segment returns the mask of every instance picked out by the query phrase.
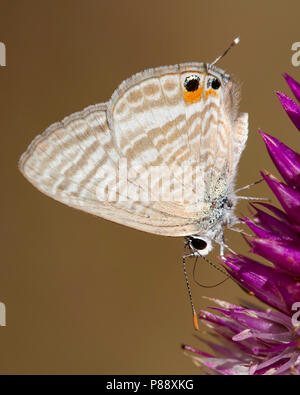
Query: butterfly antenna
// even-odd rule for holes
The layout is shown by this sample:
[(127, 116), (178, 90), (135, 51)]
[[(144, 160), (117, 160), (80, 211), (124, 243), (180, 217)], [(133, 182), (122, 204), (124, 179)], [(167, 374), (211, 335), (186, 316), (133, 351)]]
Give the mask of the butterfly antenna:
[[(204, 288), (213, 288), (218, 286), (222, 284), (229, 279), (230, 279), (240, 287), (243, 291), (249, 295), (254, 295), (254, 293), (250, 291), (249, 291), (244, 287), (236, 280), (229, 274), (227, 272), (216, 265), (203, 256), (201, 256), (202, 259), (209, 264), (214, 268), (226, 276), (226, 278), (220, 282), (214, 285), (205, 285), (198, 282), (195, 278), (195, 272), (196, 264), (198, 260), (198, 255), (194, 263), (193, 272), (193, 278), (196, 284)], [(182, 259), (184, 274), (186, 282), (188, 293), (189, 298), (192, 310), (194, 328), (198, 331), (199, 331), (199, 327), (197, 315), (194, 305), (192, 295), (190, 284), (187, 273), (186, 268), (186, 262), (185, 260), (186, 256), (195, 256), (192, 254), (186, 255), (182, 254)]]
[(190, 284), (187, 273), (186, 268), (185, 255), (183, 255), (182, 258), (183, 268), (186, 282), (188, 293), (189, 298), (192, 310), (193, 317), (193, 321), (194, 327), (197, 331), (199, 331), (199, 327), (198, 323), (197, 314), (194, 305), (192, 297), (191, 289)]
[(214, 65), (229, 52), (229, 50), (240, 42), (240, 38), (238, 37), (236, 38), (235, 38), (228, 48), (225, 50), (223, 54), (218, 57), (211, 63), (210, 62), (210, 66), (213, 66)]
[[(203, 256), (201, 256), (204, 261), (208, 263), (213, 267), (225, 275), (226, 277), (224, 280), (217, 284), (212, 286), (208, 286), (201, 284), (195, 280), (195, 276), (194, 279), (194, 281), (199, 285), (202, 287), (207, 288), (213, 288), (220, 285), (229, 279), (230, 279), (237, 285), (246, 293), (251, 296), (255, 295), (254, 294), (253, 292), (248, 290), (247, 288), (242, 285), (234, 278), (228, 273), (224, 270), (214, 264), (206, 258)], [(197, 260), (196, 260), (194, 265), (193, 276), (194, 276), (195, 267)]]
[(230, 278), (231, 278), (231, 276), (219, 267), (213, 263), (203, 256), (201, 256), (202, 259), (209, 264), (214, 268), (219, 271), (226, 276), (226, 278), (220, 282), (214, 285), (205, 285), (198, 282), (195, 277), (195, 271), (198, 258), (198, 256), (196, 259), (194, 263), (193, 272), (193, 278), (196, 284), (204, 288), (214, 288), (222, 284)]

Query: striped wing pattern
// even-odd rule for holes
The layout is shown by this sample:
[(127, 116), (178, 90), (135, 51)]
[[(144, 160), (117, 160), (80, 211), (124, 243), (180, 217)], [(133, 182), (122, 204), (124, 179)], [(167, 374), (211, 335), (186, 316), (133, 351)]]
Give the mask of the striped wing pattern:
[[(108, 103), (91, 106), (51, 126), (41, 135), (37, 136), (20, 159), (20, 170), (29, 181), (45, 194), (70, 206), (130, 227), (153, 233), (172, 236), (182, 236), (198, 233), (201, 229), (201, 219), (208, 215), (211, 209), (208, 201), (230, 189), (233, 182), (239, 158), (247, 138), (247, 114), (236, 115), (236, 100), (232, 102), (232, 91), (237, 87), (230, 83), (220, 90), (218, 97), (212, 95), (205, 97), (205, 87), (200, 101), (189, 103), (183, 99), (183, 80), (191, 73), (202, 75), (206, 72), (202, 63), (192, 63), (147, 70), (132, 77), (121, 84)], [(182, 187), (182, 168), (189, 165), (193, 169), (190, 174), (192, 185), (196, 185), (198, 190), (187, 193), (183, 201), (177, 202), (161, 199), (149, 200), (127, 200), (120, 188), (115, 191), (117, 199), (113, 201), (100, 201), (96, 192), (103, 187), (109, 187), (111, 180), (102, 170), (108, 168), (117, 169), (122, 158), (126, 158), (128, 167), (147, 169), (151, 166), (164, 166), (174, 169), (174, 176), (165, 187), (173, 191)], [(130, 179), (129, 186), (142, 195), (145, 191), (145, 186), (138, 176)], [(162, 182), (162, 175), (158, 174), (154, 181), (158, 184)]]

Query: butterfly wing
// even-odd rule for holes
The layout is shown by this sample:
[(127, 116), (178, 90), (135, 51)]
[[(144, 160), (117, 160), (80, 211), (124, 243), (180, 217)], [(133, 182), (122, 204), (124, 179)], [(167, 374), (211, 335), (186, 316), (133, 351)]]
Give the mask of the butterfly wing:
[[(176, 203), (162, 199), (160, 203), (163, 210), (171, 214), (193, 219), (199, 221), (210, 213), (212, 201), (232, 192), (238, 161), (247, 139), (247, 114), (239, 116), (238, 109), (240, 93), (239, 85), (221, 70), (214, 67), (208, 70), (206, 65), (198, 62), (155, 69), (140, 73), (123, 82), (113, 95), (109, 103), (108, 112), (108, 120), (110, 127), (114, 132), (115, 145), (121, 156), (126, 157), (130, 166), (154, 167), (164, 165), (168, 168), (175, 166), (176, 170), (169, 186), (175, 190), (180, 187), (185, 193), (181, 202)], [(195, 75), (200, 81), (200, 88), (189, 97), (185, 91), (185, 80)], [(211, 81), (216, 77), (223, 82), (218, 91), (212, 89)], [(189, 180), (184, 179), (181, 172), (185, 167), (190, 169)]]
[(90, 106), (81, 112), (74, 114), (60, 122), (52, 125), (41, 135), (37, 136), (20, 159), (19, 167), (24, 176), (36, 187), (45, 194), (67, 205), (124, 225), (153, 233), (168, 235), (169, 233), (177, 235), (194, 233), (196, 229), (195, 224), (189, 223), (184, 219), (173, 217), (141, 202), (116, 202), (100, 201), (97, 197), (97, 188), (103, 182), (107, 183), (101, 171), (105, 165), (111, 168), (116, 167), (120, 156), (114, 146), (112, 135), (107, 122), (107, 107), (105, 103), (100, 105)]
[[(240, 91), (240, 85), (235, 79), (231, 79), (225, 83), (223, 88), (219, 95), (207, 95), (205, 103), (205, 114), (201, 126), (201, 138), (200, 151), (202, 155), (200, 160), (205, 164), (205, 179), (206, 177), (205, 196), (209, 197), (211, 201), (216, 200), (220, 197), (225, 197), (234, 193), (235, 178), (240, 157), (245, 147), (248, 135), (248, 113), (239, 113)], [(211, 88), (204, 88), (209, 92)], [(208, 80), (212, 77), (207, 76)]]
[[(26, 178), (41, 191), (51, 197), (70, 206), (130, 227), (153, 233), (174, 236), (180, 236), (198, 233), (201, 227), (199, 219), (209, 209), (205, 200), (207, 189), (204, 180), (205, 165), (201, 167), (201, 171), (189, 174), (196, 185), (200, 186), (196, 201), (194, 191), (186, 194), (185, 199), (179, 203), (163, 199), (164, 195), (157, 199), (129, 199), (116, 181), (109, 170), (114, 170), (116, 174), (122, 158), (126, 158), (128, 167), (135, 168), (166, 165), (175, 168), (173, 175), (165, 186), (175, 190), (183, 187), (182, 176), (182, 166), (201, 164), (213, 144), (212, 138), (208, 144), (203, 137), (203, 128), (202, 121), (205, 117), (204, 103), (200, 100), (194, 103), (187, 103), (183, 98), (183, 81), (187, 72), (203, 73), (203, 64), (188, 64), (148, 70), (138, 74), (121, 84), (112, 97), (109, 103), (92, 106), (51, 126), (41, 135), (35, 139), (20, 159), (20, 169)], [(137, 176), (128, 180), (128, 187), (133, 189), (139, 197), (146, 192), (144, 183)], [(99, 190), (106, 190), (110, 188), (114, 199), (99, 199)], [(233, 161), (231, 146), (226, 152), (226, 161)], [(162, 182), (160, 173), (153, 182)], [(216, 118), (221, 119), (223, 115), (219, 114)], [(211, 123), (208, 116), (207, 125)], [(212, 113), (214, 108), (210, 105)]]

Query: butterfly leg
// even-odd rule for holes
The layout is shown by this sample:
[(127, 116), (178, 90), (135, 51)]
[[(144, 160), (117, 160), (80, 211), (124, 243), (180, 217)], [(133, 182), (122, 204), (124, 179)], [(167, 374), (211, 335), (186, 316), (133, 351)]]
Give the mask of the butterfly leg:
[(224, 243), (221, 243), (220, 246), (220, 256), (223, 257), (224, 257)]
[(239, 192), (244, 190), (249, 189), (253, 186), (254, 186), (262, 182), (263, 181), (265, 180), (262, 178), (258, 180), (245, 186), (238, 189), (233, 192), (235, 194)]
[[(229, 230), (243, 234), (247, 236), (251, 236), (250, 234), (246, 233), (243, 229), (231, 227), (228, 227), (228, 231)], [(242, 223), (241, 221), (240, 223)]]
[(239, 200), (251, 200), (270, 201), (270, 199), (268, 198), (255, 197), (241, 196), (237, 196), (236, 199)]
[(215, 240), (217, 241), (216, 242), (220, 245), (220, 257), (224, 257), (224, 250), (225, 248), (229, 250), (231, 253), (236, 254), (236, 252), (229, 247), (225, 242), (224, 239), (220, 241)]
[(231, 253), (236, 255), (236, 252), (232, 249), (226, 244), (224, 244), (224, 247), (230, 251)]

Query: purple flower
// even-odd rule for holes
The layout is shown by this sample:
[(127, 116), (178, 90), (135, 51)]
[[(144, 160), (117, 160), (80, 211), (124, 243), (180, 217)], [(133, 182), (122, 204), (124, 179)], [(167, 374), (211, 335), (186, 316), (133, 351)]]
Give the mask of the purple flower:
[[(245, 238), (251, 248), (251, 252), (269, 261), (269, 266), (244, 256), (232, 254), (223, 258), (224, 266), (233, 279), (258, 299), (271, 306), (266, 310), (238, 306), (212, 298), (218, 307), (212, 307), (213, 312), (202, 311), (199, 317), (202, 322), (217, 334), (222, 345), (206, 341), (214, 353), (209, 354), (188, 346), (182, 346), (185, 350), (190, 351), (195, 362), (209, 373), (215, 374), (232, 375), (300, 374), (300, 322), (293, 318), (295, 311), (294, 307), (296, 302), (300, 303), (300, 155), (275, 138), (266, 133), (260, 131), (270, 156), (284, 181), (280, 181), (270, 173), (261, 175), (280, 203), (282, 210), (268, 203), (256, 203), (251, 206), (256, 210), (252, 219), (245, 217), (244, 222), (255, 235)], [(285, 111), (296, 127), (300, 131), (300, 106), (283, 93), (276, 92)], [(283, 74), (296, 98), (300, 103), (300, 84), (288, 75)]]
[(184, 349), (193, 353), (193, 361), (209, 373), (216, 373), (224, 375), (251, 375), (274, 374), (300, 374), (300, 357), (299, 342), (300, 328), (296, 329), (292, 324), (291, 318), (287, 315), (270, 309), (263, 311), (256, 309), (248, 309), (215, 299), (211, 299), (219, 306), (212, 309), (222, 315), (218, 315), (205, 311), (201, 312), (200, 319), (207, 327), (215, 331), (221, 341), (221, 345), (205, 341), (213, 351), (214, 355), (209, 354), (185, 345)]

